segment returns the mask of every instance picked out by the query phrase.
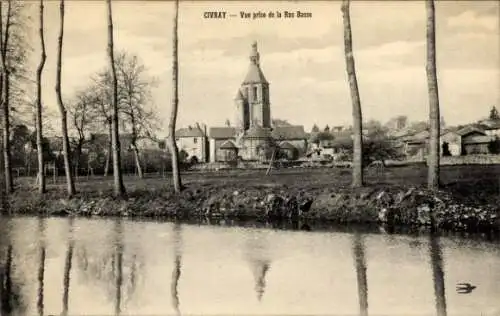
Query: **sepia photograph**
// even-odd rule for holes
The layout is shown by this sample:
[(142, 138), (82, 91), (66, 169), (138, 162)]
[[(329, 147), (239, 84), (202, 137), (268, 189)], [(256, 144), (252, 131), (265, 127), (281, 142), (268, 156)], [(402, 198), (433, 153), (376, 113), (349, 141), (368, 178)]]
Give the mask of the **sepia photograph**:
[(500, 316), (500, 2), (491, 0), (262, 0), (0, 0), (0, 315), (372, 315)]

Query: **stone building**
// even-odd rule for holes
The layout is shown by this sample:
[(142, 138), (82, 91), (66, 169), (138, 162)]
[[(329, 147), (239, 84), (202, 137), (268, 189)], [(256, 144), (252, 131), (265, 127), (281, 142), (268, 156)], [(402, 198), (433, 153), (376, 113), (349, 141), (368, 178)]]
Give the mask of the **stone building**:
[(224, 161), (233, 156), (227, 154), (227, 150), (236, 150), (239, 158), (243, 160), (261, 160), (267, 158), (262, 155), (266, 147), (273, 146), (281, 146), (287, 153), (286, 157), (294, 157), (290, 152), (295, 152), (296, 157), (304, 154), (307, 146), (306, 135), (303, 126), (272, 126), (271, 115), (270, 86), (261, 69), (260, 58), (256, 41), (252, 46), (249, 58), (250, 62), (248, 72), (236, 94), (234, 102), (235, 110), (235, 127), (212, 127), (209, 132), (210, 144), (210, 161)]
[[(179, 152), (184, 151), (186, 156), (187, 157), (183, 157), (187, 160), (194, 160), (198, 162), (208, 162), (208, 141), (206, 133), (206, 127), (197, 124), (194, 126), (188, 126), (187, 128), (183, 128), (179, 129), (175, 132), (176, 142)], [(168, 136), (166, 142), (168, 145)]]

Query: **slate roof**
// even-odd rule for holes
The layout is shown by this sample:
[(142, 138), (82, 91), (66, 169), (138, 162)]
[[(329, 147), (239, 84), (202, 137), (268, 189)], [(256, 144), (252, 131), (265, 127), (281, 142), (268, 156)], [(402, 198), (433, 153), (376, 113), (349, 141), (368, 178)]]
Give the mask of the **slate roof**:
[(286, 142), (283, 142), (278, 146), (282, 149), (288, 150), (292, 150), (296, 149), (293, 145), (288, 142), (284, 141)]
[(471, 133), (475, 132), (480, 133), (483, 135), (485, 135), (485, 133), (482, 129), (475, 126), (473, 126), (469, 125), (457, 131), (456, 133), (461, 136), (464, 136)]
[(225, 142), (218, 148), (223, 149), (227, 149), (225, 150), (232, 149), (237, 149), (237, 147), (233, 142), (228, 140), (228, 141)]
[(211, 138), (218, 139), (227, 139), (232, 138), (236, 136), (236, 128), (232, 127), (213, 127), (209, 129), (209, 135)]
[(243, 82), (243, 84), (262, 83), (268, 84), (268, 82), (265, 77), (259, 65), (258, 65), (251, 63), (248, 70), (247, 74)]
[(235, 100), (244, 100), (244, 97), (240, 89), (239, 88), (235, 97)]
[(488, 119), (481, 122), (484, 127), (489, 130), (492, 129), (500, 129), (500, 120), (496, 120)]
[(244, 138), (268, 138), (272, 137), (271, 130), (267, 128), (259, 127), (250, 127), (252, 128), (248, 129), (244, 136)]
[(301, 125), (297, 125), (295, 126), (280, 126), (274, 127), (271, 133), (272, 137), (277, 139), (296, 140), (303, 140), (308, 138), (303, 126)]
[(198, 127), (188, 127), (186, 128), (182, 128), (177, 130), (175, 134), (176, 137), (202, 137), (204, 136), (204, 132)]

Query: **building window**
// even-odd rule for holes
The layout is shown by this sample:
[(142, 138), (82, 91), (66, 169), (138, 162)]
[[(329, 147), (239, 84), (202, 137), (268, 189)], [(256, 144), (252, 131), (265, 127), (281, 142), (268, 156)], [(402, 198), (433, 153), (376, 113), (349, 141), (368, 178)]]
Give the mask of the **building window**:
[(197, 144), (197, 138), (193, 138), (194, 145), (195, 144)]
[(253, 89), (253, 99), (254, 101), (258, 101), (258, 90), (256, 86), (254, 86)]

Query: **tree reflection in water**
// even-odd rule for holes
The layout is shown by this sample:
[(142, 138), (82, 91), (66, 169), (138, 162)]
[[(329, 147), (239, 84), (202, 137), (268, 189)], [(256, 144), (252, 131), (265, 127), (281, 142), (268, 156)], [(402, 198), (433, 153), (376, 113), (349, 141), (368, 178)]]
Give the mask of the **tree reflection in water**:
[(21, 292), (21, 284), (15, 281), (12, 276), (13, 260), (13, 246), (9, 244), (5, 252), (3, 248), (2, 251), (6, 255), (4, 264), (0, 268), (0, 315), (10, 315), (13, 313), (22, 314), (25, 310), (26, 307), (23, 300)]
[(45, 231), (46, 227), (46, 223), (45, 218), (39, 217), (38, 225), (39, 229), (39, 238), (38, 236), (39, 244), (39, 256), (38, 279), (38, 285), (37, 306), (37, 310), (39, 315), (44, 315), (44, 278), (45, 266), (46, 250)]
[(181, 274), (181, 259), (182, 245), (181, 226), (179, 223), (175, 223), (173, 227), (173, 232), (174, 254), (174, 268), (172, 273), (171, 286), (172, 305), (177, 315), (180, 315), (180, 305), (178, 291), (178, 284)]
[(116, 260), (114, 260), (113, 270), (116, 271), (115, 284), (115, 290), (116, 288), (115, 297), (115, 315), (119, 315), (121, 312), (122, 288), (123, 282), (123, 253), (124, 249), (123, 240), (123, 225), (122, 220), (116, 220), (115, 223), (115, 254)]
[(429, 246), (431, 267), (432, 269), (434, 290), (435, 296), (436, 311), (438, 316), (447, 316), (446, 303), (444, 277), (442, 250), (440, 245), (439, 238), (435, 233), (431, 233), (430, 238)]
[(78, 242), (74, 250), (75, 262), (75, 266), (80, 274), (83, 282), (92, 283), (104, 288), (106, 296), (113, 304), (114, 314), (118, 315), (122, 313), (125, 304), (131, 301), (136, 291), (137, 286), (141, 278), (139, 278), (143, 269), (142, 256), (139, 252), (139, 248), (130, 248), (126, 250), (131, 253), (128, 257), (125, 252), (124, 237), (124, 224), (121, 219), (117, 219), (113, 224), (110, 238), (104, 239), (103, 243), (97, 248), (92, 248), (81, 242)]
[(360, 311), (360, 315), (364, 316), (368, 315), (368, 299), (367, 270), (365, 254), (365, 247), (363, 237), (359, 233), (355, 233), (353, 237), (353, 250), (355, 266), (357, 278), (358, 291), (358, 295)]
[(266, 284), (266, 276), (270, 268), (271, 263), (267, 247), (267, 240), (263, 237), (265, 237), (263, 232), (259, 230), (256, 230), (250, 234), (250, 238), (246, 244), (246, 253), (247, 259), (250, 264), (255, 283), (254, 289), (255, 289), (258, 301), (261, 301), (265, 292)]
[(68, 313), (69, 292), (70, 282), (70, 276), (72, 265), (72, 263), (74, 244), (73, 227), (74, 219), (70, 217), (68, 221), (69, 226), (67, 240), (68, 238), (68, 244), (66, 253), (64, 269), (63, 284), (63, 296), (62, 301), (63, 309), (61, 315), (66, 316)]

